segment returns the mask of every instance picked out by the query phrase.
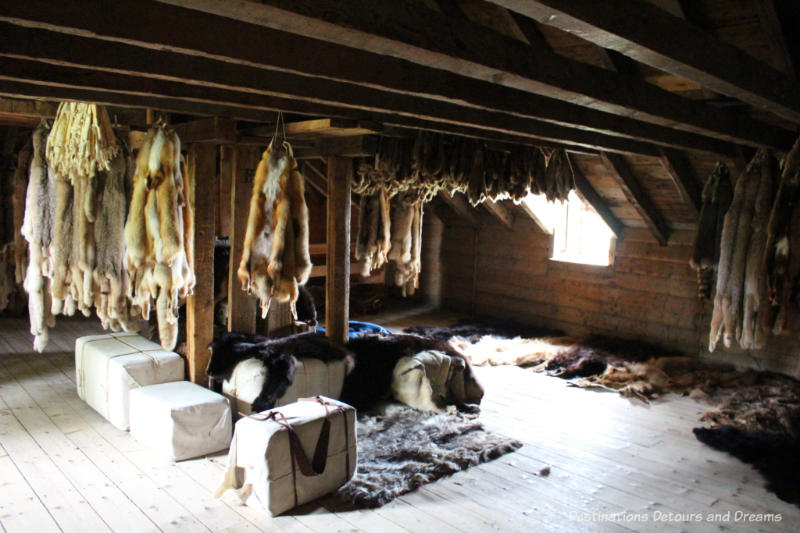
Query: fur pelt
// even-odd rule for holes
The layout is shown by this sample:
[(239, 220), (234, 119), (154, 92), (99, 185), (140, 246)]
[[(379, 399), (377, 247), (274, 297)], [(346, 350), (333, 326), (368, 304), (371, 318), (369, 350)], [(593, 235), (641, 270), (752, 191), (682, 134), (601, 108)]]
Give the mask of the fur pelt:
[(359, 203), (359, 228), (356, 243), (355, 258), (363, 263), (361, 274), (368, 277), (371, 272), (380, 268), (386, 263), (388, 253), (392, 245), (391, 236), (390, 199), (384, 187), (380, 187), (373, 195), (362, 194)]
[(538, 365), (552, 360), (559, 355), (570, 349), (578, 340), (570, 337), (544, 337), (530, 338), (516, 337), (512, 338), (484, 335), (473, 341), (455, 337), (449, 340), (450, 345), (468, 357), (472, 365), (478, 366), (487, 365), (512, 365), (524, 367)]
[(179, 136), (171, 129), (159, 124), (149, 130), (137, 157), (132, 196), (124, 229), (125, 247), (125, 264), (130, 280), (128, 294), (134, 311), (141, 313), (142, 318), (148, 318), (152, 300), (155, 298), (160, 342), (166, 350), (174, 349), (178, 335), (178, 309), (180, 300), (192, 292), (195, 280), (191, 259), (185, 247), (187, 235), (191, 238), (193, 212), (186, 194)]
[(305, 202), (303, 176), (299, 173), (289, 142), (277, 143), (273, 140), (263, 154), (256, 171), (251, 198), (242, 256), (237, 273), (243, 289), (259, 298), (262, 318), (266, 317), (273, 298), (282, 303), (289, 301), (292, 315), (296, 317), (295, 303), (298, 296), (298, 285), (306, 284), (312, 267), (308, 246), (308, 210)]
[(27, 186), (31, 155), (31, 142), (27, 142), (18, 154), (17, 165), (14, 174), (14, 187), (13, 202), (14, 216), (13, 220), (14, 226), (13, 252), (14, 256), (14, 270), (15, 280), (17, 284), (22, 284), (24, 280), (27, 266), (27, 251), (28, 245), (22, 233), (22, 229), (24, 217)]
[(299, 286), (298, 299), (296, 303), (297, 320), (300, 321), (305, 322), (307, 326), (312, 327), (316, 326), (318, 323), (318, 317), (314, 298), (310, 291), (304, 286)]
[(450, 326), (415, 326), (403, 329), (405, 332), (441, 341), (447, 341), (455, 337), (474, 343), (480, 341), (482, 337), (489, 335), (495, 337), (509, 339), (520, 337), (528, 339), (539, 337), (555, 337), (565, 335), (562, 331), (525, 324), (509, 320), (503, 320), (486, 317), (478, 317), (476, 318), (464, 319)]
[(370, 335), (349, 339), (348, 346), (355, 356), (355, 366), (345, 379), (341, 400), (361, 410), (371, 408), (380, 402), (389, 400), (392, 395), (392, 386), (395, 368), (402, 358), (411, 358), (422, 352), (433, 351), (441, 352), (452, 358), (464, 360), (464, 370), (457, 379), (448, 384), (448, 390), (453, 391), (458, 388), (463, 388), (463, 399), (451, 397), (446, 401), (462, 406), (469, 404), (479, 404), (483, 396), (483, 390), (465, 356), (455, 350), (446, 343), (413, 335)]
[(266, 370), (266, 378), (261, 392), (252, 404), (252, 412), (258, 412), (271, 408), (293, 382), (297, 359), (302, 358), (314, 358), (325, 362), (345, 359), (348, 368), (352, 368), (352, 356), (349, 350), (328, 340), (324, 335), (315, 333), (303, 333), (271, 340), (260, 336), (231, 332), (227, 332), (215, 338), (210, 346), (211, 356), (206, 373), (211, 377), (219, 381), (230, 380), (237, 365), (249, 359), (256, 359), (262, 362)]
[(356, 431), (358, 439), (358, 470), (352, 479), (338, 490), (338, 495), (348, 501), (364, 507), (377, 507), (385, 504), (397, 497), (438, 479), (514, 451), (522, 446), (521, 442), (488, 432), (473, 416), (450, 413), (431, 415), (401, 406), (392, 406), (384, 414), (359, 413)]
[(387, 258), (394, 263), (395, 269), (394, 284), (402, 289), (403, 297), (414, 294), (418, 284), (421, 267), (421, 238), (423, 214), (423, 202), (412, 195), (401, 194), (392, 199), (391, 208), (391, 246)]
[(48, 271), (48, 249), (52, 236), (48, 175), (44, 154), (48, 128), (43, 122), (33, 133), (33, 147), (28, 184), (24, 219), (21, 231), (28, 243), (28, 266), (23, 286), (27, 293), (31, 333), (34, 337), (34, 349), (41, 353), (49, 342), (48, 328), (54, 326), (54, 319), (51, 313), (49, 281), (45, 276)]
[(800, 448), (800, 438), (768, 433), (753, 433), (730, 426), (721, 426), (714, 428), (694, 428), (693, 432), (698, 440), (717, 450), (726, 452), (744, 462), (752, 465), (763, 475), (767, 482), (766, 487), (784, 501), (800, 505), (800, 485), (797, 480), (800, 479), (800, 457), (797, 452)]
[(720, 243), (725, 214), (729, 208), (733, 195), (733, 187), (731, 183), (729, 169), (723, 164), (719, 162), (705, 184), (702, 194), (702, 205), (697, 228), (690, 265), (698, 272), (698, 294), (701, 299), (710, 299), (720, 254)]

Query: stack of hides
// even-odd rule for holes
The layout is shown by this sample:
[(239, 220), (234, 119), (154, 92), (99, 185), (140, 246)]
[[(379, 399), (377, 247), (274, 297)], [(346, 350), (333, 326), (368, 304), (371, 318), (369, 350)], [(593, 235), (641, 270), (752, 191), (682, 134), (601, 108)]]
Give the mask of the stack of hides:
[(304, 333), (272, 340), (238, 333), (225, 333), (215, 339), (211, 346), (212, 354), (207, 371), (209, 376), (223, 383), (223, 390), (234, 398), (242, 411), (260, 412), (303, 396), (329, 393), (360, 410), (370, 409), (384, 402), (395, 400), (425, 411), (443, 411), (449, 405), (464, 406), (480, 403), (484, 391), (476, 379), (467, 360), (445, 343), (426, 339), (413, 335), (364, 335), (350, 340), (347, 347), (341, 347), (318, 333)]
[(295, 306), (298, 296), (298, 286), (306, 283), (312, 268), (308, 244), (309, 240), (308, 211), (304, 196), (304, 183), (289, 143), (275, 137), (264, 152), (256, 170), (252, 191), (242, 257), (238, 269), (238, 277), (245, 291), (258, 297), (260, 302), (262, 319), (266, 317), (273, 298), (282, 303), (289, 302), (293, 317), (297, 318)]

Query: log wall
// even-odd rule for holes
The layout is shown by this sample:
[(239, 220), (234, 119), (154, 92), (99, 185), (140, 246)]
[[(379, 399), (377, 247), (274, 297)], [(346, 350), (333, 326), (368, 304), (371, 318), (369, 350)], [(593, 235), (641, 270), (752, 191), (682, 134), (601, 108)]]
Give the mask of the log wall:
[(443, 308), (480, 315), (514, 319), (523, 322), (559, 329), (570, 335), (594, 333), (648, 341), (675, 350), (707, 359), (769, 369), (800, 376), (796, 344), (790, 338), (772, 339), (764, 351), (750, 354), (735, 350), (707, 354), (707, 343), (711, 304), (698, 301), (695, 273), (688, 265), (694, 233), (687, 231), (674, 231), (667, 247), (659, 246), (647, 229), (627, 228), (623, 239), (617, 242), (614, 265), (607, 267), (581, 265), (550, 260), (550, 238), (526, 217), (518, 216), (512, 232), (484, 216), (482, 228), (475, 230), (464, 221), (455, 218), (442, 230), (441, 253), (441, 300)]

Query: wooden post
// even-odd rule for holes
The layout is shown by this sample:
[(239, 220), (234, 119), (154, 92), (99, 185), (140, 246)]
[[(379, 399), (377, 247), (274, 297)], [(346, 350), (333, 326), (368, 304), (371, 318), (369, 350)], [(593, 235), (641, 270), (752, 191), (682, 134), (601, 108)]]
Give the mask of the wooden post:
[(213, 341), (214, 317), (214, 268), (215, 214), (216, 194), (208, 194), (203, 191), (215, 191), (217, 179), (216, 166), (217, 148), (211, 144), (194, 144), (190, 152), (190, 157), (194, 159), (194, 190), (190, 194), (193, 198), (195, 219), (194, 238), (194, 269), (197, 282), (193, 294), (186, 299), (186, 326), (187, 350), (190, 381), (200, 384), (207, 384), (206, 370), (210, 356), (208, 345)]
[(219, 201), (217, 207), (219, 220), (217, 230), (217, 236), (231, 236), (231, 225), (232, 215), (231, 215), (234, 167), (233, 164), (235, 158), (234, 153), (236, 149), (234, 145), (225, 145), (219, 147), (220, 151), (219, 180)]
[(272, 338), (290, 335), (292, 332), (293, 319), (291, 315), (289, 303), (280, 303), (273, 301), (266, 322), (266, 335)]
[(327, 265), (326, 288), (326, 312), (325, 325), (328, 338), (335, 342), (345, 344), (348, 338), (349, 303), (350, 253), (351, 197), (352, 159), (331, 156), (328, 160), (328, 171), (327, 186), (328, 190), (327, 217)]
[(228, 283), (228, 330), (246, 333), (255, 333), (256, 325), (256, 299), (243, 291), (237, 275), (238, 266), (241, 259), (248, 216), (252, 186), (256, 168), (261, 157), (261, 149), (252, 147), (239, 147), (232, 151), (233, 159), (233, 176), (231, 192), (230, 240), (231, 246)]

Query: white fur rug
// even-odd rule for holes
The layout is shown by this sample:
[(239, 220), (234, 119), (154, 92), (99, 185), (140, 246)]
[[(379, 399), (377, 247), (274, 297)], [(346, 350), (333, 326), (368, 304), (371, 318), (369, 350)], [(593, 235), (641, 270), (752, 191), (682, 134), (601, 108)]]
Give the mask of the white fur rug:
[(443, 477), (493, 459), (516, 450), (522, 446), (520, 442), (485, 430), (475, 415), (455, 413), (434, 414), (417, 411), (408, 407), (392, 405), (381, 416), (360, 415), (357, 423), (358, 447), (358, 465), (355, 477), (337, 492), (342, 498), (359, 506), (376, 507), (386, 504), (398, 496)]

